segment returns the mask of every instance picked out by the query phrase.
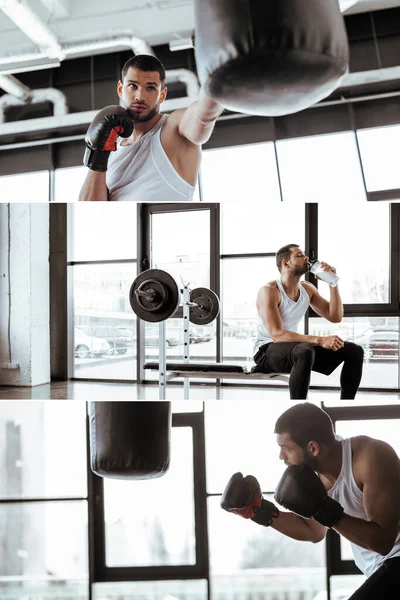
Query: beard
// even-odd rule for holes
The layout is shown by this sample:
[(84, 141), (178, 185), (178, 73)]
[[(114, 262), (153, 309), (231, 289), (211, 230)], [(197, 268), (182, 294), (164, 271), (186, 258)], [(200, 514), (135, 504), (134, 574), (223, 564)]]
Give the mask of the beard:
[(160, 103), (158, 103), (152, 108), (151, 108), (147, 114), (142, 114), (142, 112), (140, 111), (136, 111), (134, 107), (127, 107), (126, 109), (134, 122), (139, 123), (143, 123), (148, 121), (152, 119), (155, 115), (159, 113), (159, 109)]
[(317, 467), (315, 458), (311, 456), (308, 456), (305, 451), (303, 454), (303, 459), (300, 464), (303, 465), (307, 466), (313, 470), (314, 471), (316, 471), (316, 467)]
[(292, 271), (295, 276), (301, 276), (308, 272), (308, 266), (306, 262), (303, 266), (294, 266), (292, 267)]

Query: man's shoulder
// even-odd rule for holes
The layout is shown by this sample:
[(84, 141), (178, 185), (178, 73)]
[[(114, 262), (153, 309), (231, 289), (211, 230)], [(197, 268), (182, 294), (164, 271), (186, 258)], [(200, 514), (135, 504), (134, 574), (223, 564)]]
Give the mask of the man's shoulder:
[(279, 290), (278, 285), (276, 280), (274, 280), (267, 282), (263, 287), (267, 289), (278, 290)]
[(310, 282), (305, 280), (301, 280), (300, 283), (303, 287), (305, 289), (310, 293), (313, 293), (318, 291), (316, 287)]
[(384, 461), (386, 457), (394, 452), (393, 448), (385, 441), (364, 435), (352, 437), (351, 444), (354, 464), (358, 466), (358, 468), (362, 469), (373, 463)]
[(259, 289), (258, 294), (266, 295), (270, 295), (270, 294), (274, 295), (279, 294), (279, 289), (276, 280), (265, 283), (263, 286), (262, 285)]
[(166, 115), (166, 118), (163, 127), (164, 131), (166, 129), (173, 129), (178, 130), (180, 122), (186, 110), (185, 108), (181, 108), (173, 111), (170, 113)]
[(185, 108), (181, 108), (174, 111), (168, 114), (163, 126), (162, 131), (162, 135), (175, 142), (181, 142), (184, 147), (186, 151), (191, 148), (197, 149), (195, 150), (200, 152), (200, 147), (193, 143), (180, 133), (180, 124), (183, 116), (186, 110)]

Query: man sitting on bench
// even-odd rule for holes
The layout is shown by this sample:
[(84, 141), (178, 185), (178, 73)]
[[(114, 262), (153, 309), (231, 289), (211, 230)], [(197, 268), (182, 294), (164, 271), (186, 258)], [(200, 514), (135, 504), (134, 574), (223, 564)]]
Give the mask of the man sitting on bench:
[[(329, 376), (342, 362), (343, 366), (340, 379), (341, 391), (341, 399), (354, 399), (361, 381), (363, 361), (363, 347), (351, 342), (345, 342), (338, 335), (321, 336), (297, 334), (299, 324), (310, 305), (319, 316), (333, 323), (339, 323), (343, 317), (343, 307), (338, 287), (330, 287), (330, 301), (325, 300), (319, 293), (316, 287), (309, 282), (299, 280), (308, 270), (308, 258), (298, 245), (290, 244), (281, 248), (276, 255), (276, 262), (281, 278), (268, 283), (259, 290), (257, 298), (257, 306), (259, 317), (258, 331), (254, 349), (254, 360), (259, 369), (265, 372), (290, 373), (289, 386), (291, 399), (306, 399), (312, 370)], [(320, 262), (323, 270), (335, 273), (335, 269), (326, 263)]]

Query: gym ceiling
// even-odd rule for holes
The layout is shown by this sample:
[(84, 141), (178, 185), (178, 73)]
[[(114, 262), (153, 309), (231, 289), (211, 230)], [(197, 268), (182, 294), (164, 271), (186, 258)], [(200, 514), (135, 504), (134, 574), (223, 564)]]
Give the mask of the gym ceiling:
[[(83, 42), (91, 42), (90, 50), (86, 50), (86, 54), (98, 54), (126, 49), (126, 45), (112, 45), (109, 39), (125, 36), (136, 36), (152, 46), (171, 43), (185, 42), (189, 39), (194, 28), (194, 0), (107, 0), (83, 2), (76, 0), (0, 0), (0, 37), (2, 42), (0, 52), (0, 74), (21, 72), (30, 70), (35, 67), (34, 54), (38, 63), (41, 56), (43, 65), (50, 65), (66, 59), (85, 55), (85, 47)], [(391, 8), (400, 6), (400, 0), (340, 0), (343, 11), (348, 14)], [(70, 46), (81, 48), (74, 54), (62, 51)]]
[[(84, 134), (97, 109), (116, 102), (116, 83), (121, 65), (134, 53), (155, 53), (163, 62), (167, 70), (168, 99), (163, 105), (163, 111), (168, 112), (192, 103), (199, 89), (191, 43), (194, 26), (194, 0), (103, 0), (83, 2), (79, 0), (0, 0), (0, 125), (1, 175), (19, 172), (18, 164), (31, 171), (44, 168), (45, 160), (37, 147), (30, 163), (27, 156), (7, 163), (5, 154), (33, 143), (42, 144), (57, 140), (68, 142), (71, 158), (55, 166), (75, 166)], [(397, 92), (400, 75), (400, 0), (338, 0), (346, 17), (350, 46), (350, 73), (343, 78), (340, 86), (327, 101), (367, 94)], [(370, 11), (377, 11), (371, 20)]]

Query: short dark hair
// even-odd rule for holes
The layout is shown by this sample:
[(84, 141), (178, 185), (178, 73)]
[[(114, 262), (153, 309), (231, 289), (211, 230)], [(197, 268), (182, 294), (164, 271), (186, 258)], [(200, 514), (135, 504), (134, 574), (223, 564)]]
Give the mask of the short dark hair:
[(166, 75), (164, 67), (160, 61), (155, 57), (151, 55), (139, 54), (141, 55), (136, 55), (127, 60), (122, 68), (121, 73), (121, 80), (123, 81), (126, 75), (129, 68), (131, 67), (139, 69), (143, 71), (154, 71), (159, 73), (162, 86), (163, 88), (165, 85)]
[(278, 434), (288, 433), (293, 441), (302, 448), (305, 448), (311, 440), (328, 445), (332, 445), (335, 440), (335, 435), (332, 421), (328, 414), (323, 410), (315, 405), (310, 403), (300, 403), (291, 407), (280, 416), (276, 422), (274, 432)]
[(282, 260), (286, 260), (287, 261), (290, 259), (291, 255), (291, 251), (294, 247), (295, 248), (300, 246), (297, 244), (288, 244), (279, 249), (276, 254), (276, 264), (279, 271), (280, 273), (282, 270)]

